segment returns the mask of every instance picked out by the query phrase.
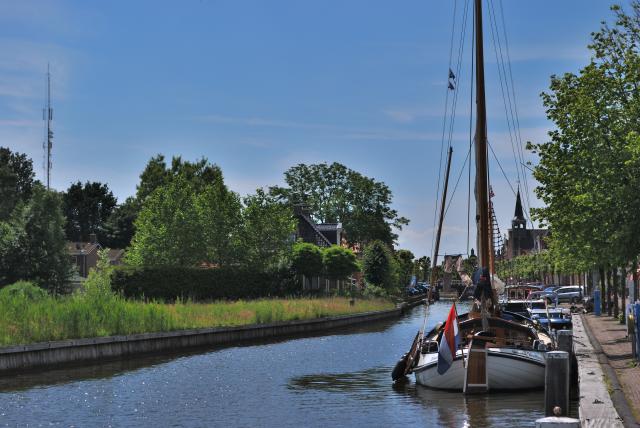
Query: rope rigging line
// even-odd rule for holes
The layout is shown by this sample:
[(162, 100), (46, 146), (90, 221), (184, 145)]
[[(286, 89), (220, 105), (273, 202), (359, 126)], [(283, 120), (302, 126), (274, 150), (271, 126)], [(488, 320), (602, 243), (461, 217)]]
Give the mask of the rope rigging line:
[[(437, 187), (435, 199), (433, 218), (433, 229), (435, 232), (437, 219), (437, 213), (440, 195), (440, 188), (442, 172), (445, 137), (448, 114), (449, 98), (449, 92), (450, 90), (447, 84), (445, 99), (445, 109), (443, 119), (439, 166), (437, 182)], [(451, 32), (448, 68), (448, 70), (451, 70), (451, 65), (453, 54), (453, 43), (455, 32), (457, 9), (457, 0), (454, 0), (453, 17), (452, 28)], [(435, 243), (435, 234), (433, 234), (432, 238), (430, 254), (433, 254)]]
[(463, 173), (465, 172), (465, 168), (470, 158), (471, 148), (469, 148), (462, 167), (458, 176), (452, 192), (451, 197), (445, 209), (445, 217), (453, 201), (453, 197), (455, 194), (459, 183)]
[[(469, 0), (465, 0), (460, 32), (460, 37), (458, 45), (457, 59), (455, 69), (455, 74), (453, 74), (453, 86), (451, 82), (452, 76), (452, 69), (451, 65), (453, 56), (453, 45), (455, 30), (455, 15), (457, 8), (457, 2), (454, 2), (454, 15), (450, 49), (450, 55), (448, 73), (448, 81), (445, 108), (445, 116), (443, 120), (443, 127), (438, 178), (438, 182), (436, 196), (436, 202), (434, 206), (433, 229), (435, 232), (437, 217), (437, 212), (440, 205), (440, 186), (441, 184), (445, 137), (446, 134), (447, 149), (452, 148), (453, 132), (457, 108), (459, 89), (458, 83), (461, 73), (462, 56), (464, 51), (464, 46), (467, 24), (468, 20)], [(434, 253), (435, 239), (435, 233), (432, 237), (431, 255)], [(448, 102), (450, 89), (453, 93), (450, 110)]]
[(520, 164), (523, 172), (525, 193), (528, 207), (531, 208), (529, 187), (527, 178), (528, 176), (525, 170), (526, 164), (524, 161), (524, 149), (520, 129), (519, 117), (517, 107), (515, 92), (515, 86), (513, 82), (513, 75), (510, 57), (508, 40), (506, 28), (506, 22), (504, 16), (504, 9), (502, 0), (500, 0), (499, 3), (501, 15), (501, 19), (505, 43), (505, 49), (506, 53), (510, 79), (513, 98), (516, 123), (517, 127), (521, 160)]
[(488, 141), (488, 145), (504, 177), (513, 193), (514, 197), (516, 196), (516, 192), (513, 186), (503, 168), (491, 144)]
[(515, 128), (512, 132), (512, 125), (513, 111), (510, 97), (510, 93), (507, 89), (506, 96), (505, 95), (506, 76), (504, 76), (503, 57), (499, 37), (496, 35), (497, 31), (492, 7), (490, 7), (489, 12), (491, 35), (495, 55), (498, 66), (498, 73), (502, 98), (504, 106), (506, 121), (507, 119), (508, 132), (514, 158), (514, 164), (516, 168), (518, 181), (520, 181), (520, 169), (518, 166), (518, 158), (516, 154), (516, 144), (514, 140)]
[[(469, 249), (470, 239), (471, 201), (471, 162), (470, 160), (468, 166), (467, 211), (467, 256), (470, 252), (470, 247)], [(472, 78), (470, 86), (469, 111), (469, 152), (470, 154), (473, 146), (473, 103), (475, 79)], [(475, 61), (475, 21), (474, 19), (472, 25), (471, 40), (471, 73), (473, 76)]]
[[(527, 198), (524, 207), (525, 216), (533, 224), (530, 218), (530, 205), (528, 185), (526, 181), (526, 173), (521, 166), (524, 161), (519, 123), (516, 118), (515, 96), (512, 100), (512, 94), (515, 95), (515, 91), (513, 83), (512, 72), (510, 82), (508, 79), (504, 56), (498, 28), (497, 16), (493, 5), (493, 1), (489, 0), (489, 13), (491, 28), (491, 35), (498, 66), (498, 72), (508, 129), (509, 139), (511, 144), (518, 181), (521, 182), (521, 175), (525, 177), (525, 181), (523, 182), (525, 193)], [(503, 20), (503, 32), (506, 36), (506, 31)], [(511, 91), (509, 91), (509, 82), (511, 84)], [(510, 71), (511, 67), (510, 61), (508, 61)], [(503, 11), (501, 16), (505, 17)]]

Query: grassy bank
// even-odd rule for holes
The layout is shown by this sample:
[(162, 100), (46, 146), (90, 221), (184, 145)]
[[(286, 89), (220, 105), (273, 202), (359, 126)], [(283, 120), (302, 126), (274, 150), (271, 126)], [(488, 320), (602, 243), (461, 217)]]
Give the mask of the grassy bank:
[(359, 300), (351, 307), (347, 298), (301, 299), (271, 299), (248, 301), (204, 303), (180, 302), (174, 304), (152, 303), (127, 300), (114, 294), (96, 282), (94, 277), (94, 283), (89, 282), (84, 292), (65, 297), (54, 297), (44, 294), (17, 292), (5, 289), (0, 292), (0, 346), (78, 338), (168, 331), (193, 328), (235, 326), (315, 318), (390, 309), (395, 306), (387, 300)]

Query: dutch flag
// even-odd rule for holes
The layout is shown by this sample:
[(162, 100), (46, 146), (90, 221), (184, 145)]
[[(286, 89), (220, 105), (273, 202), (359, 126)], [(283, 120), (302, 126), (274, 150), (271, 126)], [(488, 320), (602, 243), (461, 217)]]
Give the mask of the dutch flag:
[(457, 311), (454, 303), (451, 308), (448, 315), (445, 326), (439, 345), (437, 368), (438, 373), (441, 375), (445, 373), (451, 366), (455, 357), (457, 349), (461, 341), (458, 325)]

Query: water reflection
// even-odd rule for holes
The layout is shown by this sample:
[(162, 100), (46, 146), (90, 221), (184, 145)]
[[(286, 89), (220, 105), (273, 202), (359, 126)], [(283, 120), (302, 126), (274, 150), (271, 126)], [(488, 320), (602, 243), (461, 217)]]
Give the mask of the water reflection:
[[(392, 385), (390, 374), (392, 367), (411, 342), (423, 319), (423, 308), (417, 308), (403, 318), (336, 330), (310, 337), (292, 337), (255, 343), (204, 349), (167, 355), (115, 361), (103, 364), (62, 369), (0, 378), (0, 425), (103, 426), (279, 426), (297, 427), (358, 426), (408, 426), (444, 427), (533, 426), (535, 419), (542, 415), (543, 392), (464, 397), (462, 394), (432, 390), (418, 386), (412, 380)], [(431, 307), (428, 325), (433, 325), (445, 317), (451, 303), (441, 303)]]
[(544, 405), (543, 394), (537, 391), (466, 396), (458, 392), (440, 391), (417, 385), (409, 378), (389, 385), (389, 374), (392, 367), (382, 366), (354, 372), (311, 374), (292, 378), (288, 385), (289, 389), (299, 394), (304, 394), (312, 390), (348, 396), (353, 399), (380, 403), (389, 398), (398, 403), (416, 404), (414, 419), (426, 416), (430, 426), (455, 427), (502, 427), (525, 426), (533, 424), (535, 418), (544, 416), (542, 410)]

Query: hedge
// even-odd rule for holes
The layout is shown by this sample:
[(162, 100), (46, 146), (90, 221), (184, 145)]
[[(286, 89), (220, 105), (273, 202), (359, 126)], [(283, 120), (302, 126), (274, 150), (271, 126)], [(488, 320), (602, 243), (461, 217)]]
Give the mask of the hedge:
[(129, 298), (140, 298), (173, 301), (179, 298), (199, 301), (206, 300), (222, 300), (251, 299), (265, 297), (283, 297), (298, 293), (300, 289), (294, 274), (291, 270), (285, 269), (267, 272), (261, 272), (242, 267), (231, 266), (209, 269), (182, 267), (130, 267), (118, 266), (113, 271), (111, 281), (113, 289)]

